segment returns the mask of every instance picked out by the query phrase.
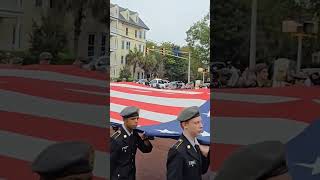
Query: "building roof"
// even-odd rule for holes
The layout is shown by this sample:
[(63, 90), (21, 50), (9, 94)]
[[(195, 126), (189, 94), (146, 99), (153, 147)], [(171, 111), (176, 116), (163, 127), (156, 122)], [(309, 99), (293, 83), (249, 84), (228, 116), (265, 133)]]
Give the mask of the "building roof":
[[(142, 21), (140, 17), (138, 17), (138, 21), (136, 24), (136, 22), (131, 19), (133, 18), (129, 18), (129, 20), (126, 19), (119, 13), (119, 17), (118, 19), (126, 23), (136, 26), (143, 28), (147, 30), (150, 30), (146, 24)], [(128, 9), (118, 6), (119, 8), (119, 12), (120, 12), (125, 11)], [(130, 10), (129, 9), (129, 14), (132, 15), (136, 13), (138, 13)], [(114, 4), (110, 4), (110, 7), (114, 7), (115, 6)]]

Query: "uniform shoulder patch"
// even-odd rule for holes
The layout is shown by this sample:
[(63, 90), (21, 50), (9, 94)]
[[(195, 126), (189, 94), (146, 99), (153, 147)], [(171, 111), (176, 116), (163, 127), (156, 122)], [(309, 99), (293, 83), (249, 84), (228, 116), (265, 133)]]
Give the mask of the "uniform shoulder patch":
[(113, 139), (115, 139), (120, 136), (121, 132), (122, 131), (117, 131), (114, 133), (113, 134), (111, 137)]
[(182, 138), (181, 140), (180, 138), (173, 146), (173, 148), (178, 149), (179, 147), (183, 142)]

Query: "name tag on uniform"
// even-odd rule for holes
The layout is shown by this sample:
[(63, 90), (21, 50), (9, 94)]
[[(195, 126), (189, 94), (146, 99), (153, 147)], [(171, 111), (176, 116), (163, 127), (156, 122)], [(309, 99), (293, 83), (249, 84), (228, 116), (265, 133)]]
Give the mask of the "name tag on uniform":
[(194, 161), (188, 161), (188, 165), (192, 167), (195, 165), (196, 165), (196, 160), (192, 160)]
[(124, 146), (123, 148), (122, 146), (122, 151), (126, 152), (126, 151), (128, 147), (129, 146)]

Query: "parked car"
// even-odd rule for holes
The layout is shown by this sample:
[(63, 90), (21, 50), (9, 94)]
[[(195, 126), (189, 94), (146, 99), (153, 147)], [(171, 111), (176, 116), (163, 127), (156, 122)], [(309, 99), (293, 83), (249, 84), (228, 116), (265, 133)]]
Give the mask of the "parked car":
[(159, 84), (161, 82), (163, 85), (162, 79), (156, 79), (158, 78), (154, 79), (149, 82), (149, 86), (155, 88), (157, 88), (157, 84)]
[(106, 71), (107, 71), (107, 56), (102, 56), (94, 59), (90, 59), (92, 60), (87, 64), (83, 65), (82, 68), (89, 70)]
[(149, 83), (147, 79), (139, 79), (136, 83), (145, 85), (149, 85)]
[(168, 88), (173, 89), (177, 89), (184, 88), (185, 84), (181, 81), (173, 81), (169, 83)]
[(170, 83), (171, 82), (167, 80), (163, 80), (164, 84), (164, 88), (168, 88), (168, 87)]

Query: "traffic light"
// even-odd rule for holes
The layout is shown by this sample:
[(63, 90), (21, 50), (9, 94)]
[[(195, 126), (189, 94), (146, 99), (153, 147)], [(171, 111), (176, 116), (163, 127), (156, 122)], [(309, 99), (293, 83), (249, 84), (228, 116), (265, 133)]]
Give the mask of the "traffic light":
[(163, 55), (163, 57), (166, 53), (166, 52), (165, 48), (161, 48), (160, 51), (161, 55)]
[(147, 48), (146, 47), (145, 52), (146, 55), (149, 54), (149, 48)]

